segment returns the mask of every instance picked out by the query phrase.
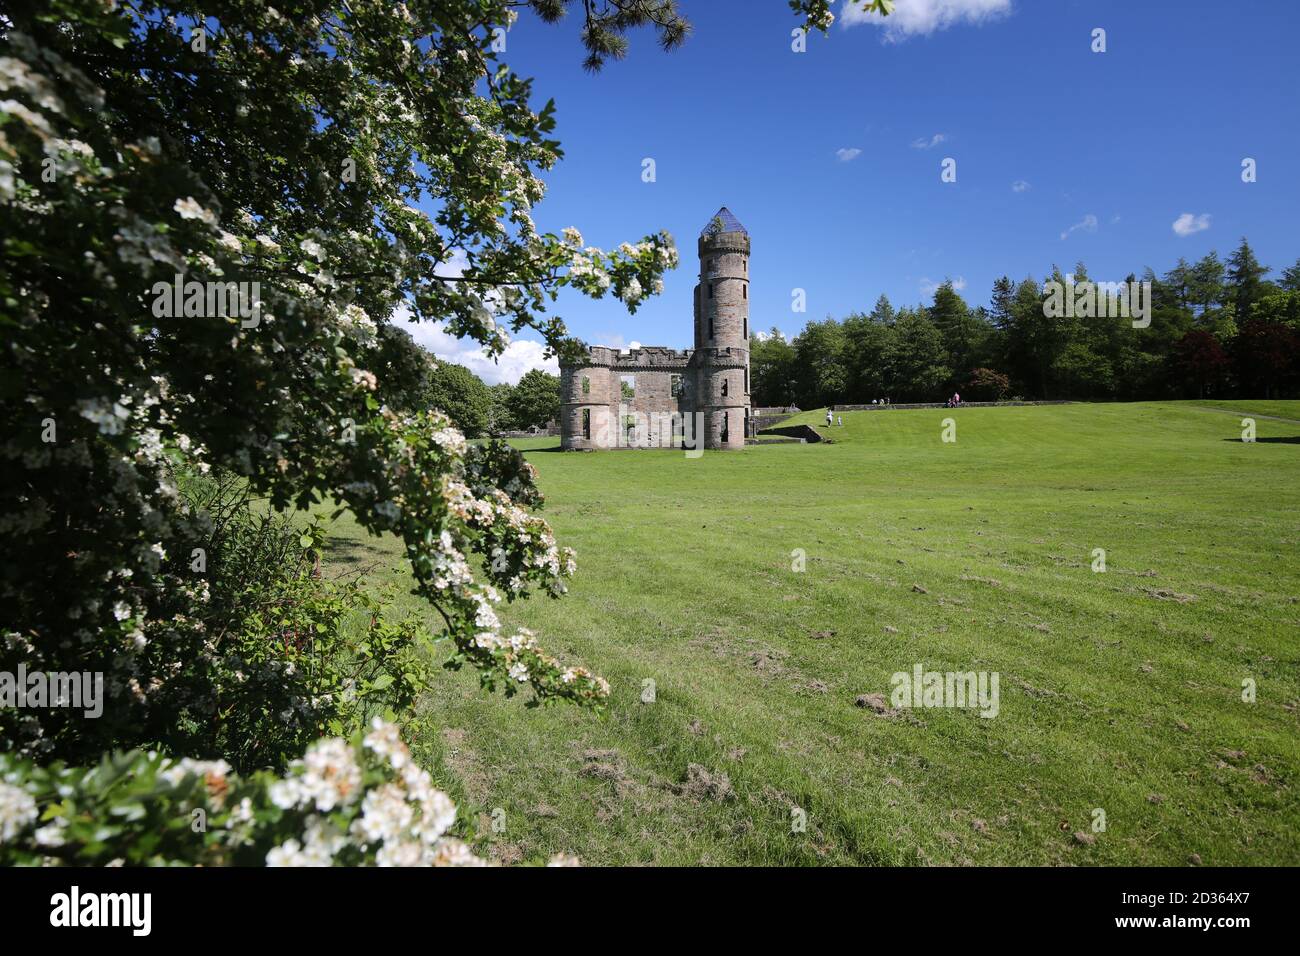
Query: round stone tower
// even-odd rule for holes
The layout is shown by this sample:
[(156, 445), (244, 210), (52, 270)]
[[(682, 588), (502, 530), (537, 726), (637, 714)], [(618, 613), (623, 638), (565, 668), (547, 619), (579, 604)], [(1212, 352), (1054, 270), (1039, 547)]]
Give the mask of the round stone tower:
[(745, 228), (725, 206), (710, 221), (699, 237), (700, 280), (695, 291), (695, 318), (696, 410), (704, 414), (705, 449), (743, 449), (749, 420), (749, 274), (750, 238)]
[(562, 448), (566, 450), (591, 450), (613, 447), (614, 385), (617, 381), (611, 370), (615, 357), (615, 350), (596, 346), (590, 350), (590, 364), (582, 367), (561, 367), (561, 422)]

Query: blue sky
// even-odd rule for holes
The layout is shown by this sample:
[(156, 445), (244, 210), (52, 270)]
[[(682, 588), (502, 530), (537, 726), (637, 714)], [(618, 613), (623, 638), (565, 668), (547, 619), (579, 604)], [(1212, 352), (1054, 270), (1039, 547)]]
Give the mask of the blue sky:
[[(1281, 0), (898, 0), (892, 27), (841, 18), (827, 38), (811, 34), (804, 54), (791, 51), (793, 20), (784, 0), (681, 0), (696, 29), (682, 50), (664, 54), (648, 32), (633, 34), (630, 55), (594, 76), (582, 71), (577, 19), (549, 28), (525, 13), (508, 35), (505, 62), (535, 80), (539, 103), (554, 96), (565, 158), (547, 178), (548, 194), (533, 216), (544, 232), (576, 225), (589, 243), (607, 248), (664, 228), (676, 236), (683, 264), (666, 278), (666, 290), (630, 317), (619, 302), (564, 294), (555, 307), (573, 333), (594, 344), (690, 346), (696, 236), (719, 206), (727, 205), (750, 230), (753, 242), (751, 327), (796, 334), (807, 320), (869, 310), (882, 291), (897, 305), (927, 301), (934, 284), (951, 277), (972, 305), (985, 303), (997, 275), (1042, 277), (1055, 262), (1068, 271), (1081, 259), (1093, 278), (1117, 282), (1148, 265), (1163, 274), (1180, 256), (1195, 259), (1215, 248), (1225, 257), (1246, 234), (1263, 262), (1279, 270), (1300, 258), (1300, 62), (1294, 51), (1300, 5)], [(538, 345), (519, 341), (499, 368), (487, 365), (471, 347), (427, 331), (419, 337), (445, 357), (465, 362), (490, 381), (515, 380), (529, 367), (547, 367)], [(807, 314), (792, 312), (792, 289), (807, 292)], [(1241, 162), (1257, 160), (1257, 182), (1242, 183)], [(941, 182), (941, 162), (955, 159), (957, 182)], [(655, 159), (657, 182), (642, 182), (642, 160)], [(1092, 53), (1094, 28), (1106, 30), (1106, 53)]]

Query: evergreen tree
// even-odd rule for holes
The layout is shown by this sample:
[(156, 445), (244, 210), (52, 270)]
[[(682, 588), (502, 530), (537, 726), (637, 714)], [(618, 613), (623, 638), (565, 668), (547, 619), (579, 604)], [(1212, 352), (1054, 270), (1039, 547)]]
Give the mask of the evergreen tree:
[(1264, 290), (1263, 277), (1269, 272), (1269, 268), (1260, 264), (1244, 236), (1239, 246), (1228, 261), (1228, 282), (1239, 319), (1243, 320), (1250, 316), (1252, 304), (1260, 297)]
[(999, 332), (1005, 332), (1012, 319), (1012, 309), (1016, 293), (1015, 284), (1005, 275), (994, 281), (991, 299), (990, 315), (992, 323)]
[(1296, 264), (1285, 270), (1279, 283), (1283, 289), (1292, 292), (1300, 292), (1300, 259), (1298, 259)]
[(956, 386), (968, 380), (975, 367), (981, 364), (991, 329), (987, 324), (972, 313), (968, 305), (956, 291), (951, 281), (946, 281), (935, 290), (933, 303), (927, 311), (943, 339), (947, 363), (952, 377), (948, 384)]
[(1211, 251), (1191, 268), (1189, 296), (1192, 305), (1200, 308), (1201, 315), (1225, 301), (1224, 281), (1225, 277), (1225, 267), (1215, 251)]
[(878, 298), (876, 303), (869, 317), (873, 322), (888, 325), (893, 323), (895, 319), (895, 311), (887, 296), (882, 293)]
[(1173, 296), (1178, 307), (1184, 309), (1189, 307), (1191, 292), (1194, 283), (1193, 268), (1184, 257), (1180, 257), (1177, 264), (1167, 272), (1164, 278), (1164, 282)]

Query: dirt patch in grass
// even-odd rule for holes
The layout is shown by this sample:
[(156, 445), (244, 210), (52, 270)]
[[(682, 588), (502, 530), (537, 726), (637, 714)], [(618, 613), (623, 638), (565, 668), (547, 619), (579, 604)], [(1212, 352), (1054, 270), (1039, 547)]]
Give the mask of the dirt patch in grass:
[(708, 801), (723, 802), (735, 799), (735, 792), (727, 773), (723, 771), (711, 772), (700, 764), (690, 763), (687, 768), (685, 780), (674, 789), (677, 794), (697, 803)]
[(468, 746), (469, 732), (463, 729), (451, 727), (443, 727), (441, 734), (446, 750), (446, 759), (450, 768), (464, 788), (467, 795), (472, 802), (482, 804), (486, 802), (491, 789), (491, 780), (478, 754)]

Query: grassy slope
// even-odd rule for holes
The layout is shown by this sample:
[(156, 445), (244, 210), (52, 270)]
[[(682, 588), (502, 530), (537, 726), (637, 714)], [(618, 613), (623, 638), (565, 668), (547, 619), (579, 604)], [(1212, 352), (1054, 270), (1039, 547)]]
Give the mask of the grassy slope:
[(1300, 421), (1300, 401), (1290, 400), (1256, 401), (1234, 400), (1207, 400), (1194, 403), (1209, 408), (1234, 412), (1242, 414), (1261, 415)]
[[(846, 413), (834, 444), (771, 446), (689, 460), (674, 452), (552, 453), (553, 439), (530, 442), (556, 535), (579, 551), (579, 576), (565, 600), (529, 600), (506, 610), (506, 621), (535, 628), (550, 651), (594, 667), (614, 685), (611, 713), (604, 721), (566, 707), (537, 710), (479, 692), (472, 674), (450, 675), (425, 707), (442, 729), (421, 743), (436, 772), (469, 807), (506, 810), (505, 832), (487, 836), (506, 860), (566, 849), (593, 863), (1182, 863), (1196, 852), (1206, 864), (1300, 863), (1298, 700), (1300, 444), (1267, 440), (1300, 435), (1297, 425), (1261, 420), (1256, 445), (1242, 445), (1234, 418), (1175, 403)], [(968, 711), (925, 710), (887, 719), (853, 705), (858, 694), (890, 691), (889, 675), (919, 663), (936, 670), (993, 670), (1001, 674), (1001, 714), (987, 721)], [(343, 540), (334, 562), (401, 560), (394, 541)], [(1075, 845), (1071, 833), (1089, 829), (1094, 807), (1106, 810), (1108, 829), (1090, 846)], [(688, 779), (691, 763), (729, 777), (730, 796)], [(952, 415), (959, 425), (956, 444), (940, 443), (941, 421)], [(1258, 680), (1258, 704), (1240, 702), (1244, 677)], [(807, 833), (791, 833), (791, 807), (808, 811)], [(1108, 573), (1091, 572), (1092, 549), (1107, 549)], [(791, 572), (791, 551), (807, 551), (807, 572)], [(639, 701), (646, 678), (656, 681), (656, 703)]]

